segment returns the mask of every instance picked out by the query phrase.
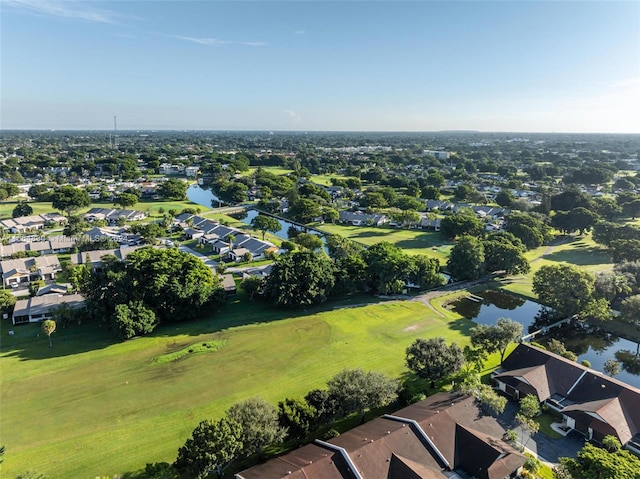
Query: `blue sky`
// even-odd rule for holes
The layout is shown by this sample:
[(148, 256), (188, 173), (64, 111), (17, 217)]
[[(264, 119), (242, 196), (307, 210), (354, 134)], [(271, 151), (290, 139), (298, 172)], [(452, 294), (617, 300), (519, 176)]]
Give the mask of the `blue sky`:
[(450, 130), (558, 132), (640, 132), (640, 1), (496, 1), (256, 1), (26, 1), (0, 0), (1, 129), (111, 129), (116, 114), (119, 129), (330, 130), (425, 131)]

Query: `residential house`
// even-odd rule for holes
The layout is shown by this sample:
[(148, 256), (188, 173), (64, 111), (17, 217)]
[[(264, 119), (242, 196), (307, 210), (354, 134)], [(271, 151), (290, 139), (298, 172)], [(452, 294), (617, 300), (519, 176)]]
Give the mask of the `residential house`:
[(381, 225), (389, 222), (389, 220), (385, 215), (379, 214), (369, 214), (361, 212), (339, 211), (339, 220), (343, 223), (348, 223), (354, 226), (366, 225), (381, 226)]
[(84, 304), (84, 298), (81, 294), (61, 295), (47, 294), (49, 295), (37, 296), (26, 299), (18, 300), (15, 305), (12, 317), (12, 321), (14, 325), (38, 322), (52, 317), (51, 312), (53, 308), (65, 304), (73, 308), (81, 308)]
[(0, 270), (2, 271), (3, 283), (5, 287), (14, 284), (26, 283), (37, 280), (53, 280), (56, 273), (61, 271), (59, 260), (56, 255), (44, 255), (35, 257), (5, 260), (0, 261)]
[(93, 208), (85, 214), (85, 218), (89, 221), (103, 220), (107, 221), (109, 225), (116, 225), (121, 218), (127, 221), (138, 221), (143, 219), (146, 217), (146, 213), (135, 210), (123, 210), (111, 208)]
[(90, 264), (93, 270), (100, 271), (104, 266), (104, 262), (103, 258), (106, 256), (114, 256), (117, 260), (124, 261), (129, 254), (138, 249), (150, 246), (139, 245), (141, 246), (122, 246), (116, 249), (98, 250), (81, 252), (75, 253), (71, 255), (71, 261), (73, 265), (79, 265)]
[(521, 343), (504, 361), (502, 367), (492, 374), (499, 390), (512, 397), (519, 399), (529, 394), (535, 395), (541, 403), (562, 415), (562, 428), (577, 431), (598, 444), (608, 435), (614, 436), (627, 448), (640, 455), (640, 390), (606, 375), (555, 354), (527, 344)]
[(11, 233), (23, 233), (31, 231), (44, 229), (47, 225), (61, 224), (67, 221), (65, 217), (56, 213), (47, 213), (44, 214), (20, 217), (0, 221), (0, 225)]
[(236, 474), (236, 479), (344, 479), (445, 479), (458, 473), (466, 477), (472, 476), (481, 479), (503, 479), (517, 476), (526, 460), (524, 456), (500, 439), (506, 432), (493, 417), (482, 414), (473, 397), (452, 393), (438, 393), (425, 400), (400, 410), (393, 414), (380, 417), (326, 441), (319, 440), (276, 458)]
[(437, 232), (440, 231), (441, 222), (441, 218), (431, 219), (426, 217), (422, 217), (420, 223), (420, 228), (428, 230), (432, 230)]

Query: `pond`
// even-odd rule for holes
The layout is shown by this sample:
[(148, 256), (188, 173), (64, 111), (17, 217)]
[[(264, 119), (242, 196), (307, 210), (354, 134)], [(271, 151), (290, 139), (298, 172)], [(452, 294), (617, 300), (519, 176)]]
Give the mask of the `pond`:
[(206, 189), (201, 187), (196, 184), (193, 184), (188, 187), (186, 194), (188, 199), (193, 202), (208, 208), (214, 208), (219, 206), (219, 199), (210, 189)]
[(527, 332), (529, 328), (534, 322), (536, 316), (543, 308), (540, 304), (508, 294), (497, 291), (487, 290), (459, 300), (452, 304), (453, 310), (465, 318), (470, 319), (479, 324), (490, 325), (495, 325), (498, 318), (509, 318), (522, 324), (523, 326), (523, 331)]
[[(614, 336), (601, 330), (584, 328), (577, 324), (553, 329), (550, 335), (536, 338), (537, 342), (544, 343), (552, 338), (563, 342), (567, 350), (571, 351), (578, 355), (578, 362), (587, 360), (593, 369), (602, 372), (606, 359), (617, 359), (621, 364), (621, 372), (614, 377), (640, 389), (640, 344)], [(544, 313), (546, 309), (538, 303), (520, 298), (503, 292), (489, 290), (473, 294), (472, 299), (462, 298), (452, 304), (453, 310), (459, 314), (479, 324), (494, 325), (499, 317), (510, 318), (523, 324), (523, 331), (530, 332), (538, 329), (545, 324)]]

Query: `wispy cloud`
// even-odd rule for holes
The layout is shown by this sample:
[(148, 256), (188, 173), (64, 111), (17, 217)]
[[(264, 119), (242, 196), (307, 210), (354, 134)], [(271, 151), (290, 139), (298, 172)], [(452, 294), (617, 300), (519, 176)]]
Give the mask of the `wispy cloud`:
[(172, 37), (178, 39), (195, 43), (203, 45), (214, 46), (234, 45), (238, 45), (256, 47), (261, 47), (268, 46), (268, 44), (264, 42), (237, 41), (225, 40), (215, 38), (199, 37), (193, 37), (176, 35), (172, 35)]
[(304, 30), (295, 30), (297, 31), (292, 31), (293, 35), (302, 35), (306, 34), (306, 31)]
[(294, 123), (298, 123), (302, 121), (302, 117), (294, 111), (286, 109), (285, 111), (284, 109), (284, 113), (288, 115), (289, 117), (293, 122)]
[(108, 24), (120, 24), (124, 17), (117, 13), (109, 10), (96, 8), (85, 2), (70, 0), (64, 2), (43, 0), (44, 1), (20, 0), (2, 0), (2, 7), (38, 15), (58, 17), (88, 22)]

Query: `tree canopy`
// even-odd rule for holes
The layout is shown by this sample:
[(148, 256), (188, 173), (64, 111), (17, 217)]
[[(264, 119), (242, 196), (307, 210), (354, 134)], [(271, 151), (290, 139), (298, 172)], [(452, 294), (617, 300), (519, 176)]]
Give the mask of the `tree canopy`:
[(460, 370), (464, 362), (463, 350), (454, 343), (448, 346), (442, 337), (426, 339), (417, 339), (406, 349), (406, 363), (409, 369), (413, 371), (421, 378), (431, 381), (431, 387), (434, 387), (434, 382), (444, 378), (453, 374)]
[(592, 274), (571, 265), (544, 265), (533, 275), (533, 292), (537, 294), (540, 301), (556, 310), (566, 317), (579, 313), (591, 301), (594, 291), (595, 279)]
[(267, 401), (259, 397), (253, 397), (237, 403), (231, 406), (227, 412), (227, 417), (231, 420), (237, 422), (240, 426), (241, 430), (240, 439), (243, 445), (243, 451), (249, 455), (256, 453), (261, 454), (263, 447), (272, 444), (279, 443), (286, 436), (286, 430), (279, 425), (277, 409)]
[(91, 200), (87, 191), (82, 188), (78, 188), (69, 185), (65, 185), (56, 189), (53, 195), (52, 204), (53, 208), (65, 212), (68, 216), (80, 209), (91, 205)]
[(470, 329), (471, 341), (474, 347), (480, 348), (489, 353), (498, 352), (500, 353), (502, 363), (509, 344), (518, 340), (522, 333), (523, 325), (508, 318), (499, 318), (494, 326), (484, 325), (479, 325)]
[(336, 401), (340, 408), (343, 415), (347, 415), (354, 412), (359, 412), (362, 416), (367, 409), (388, 405), (397, 397), (398, 383), (393, 379), (387, 377), (381, 373), (371, 371), (367, 372), (360, 369), (345, 369), (336, 375), (328, 381), (329, 393)]
[(259, 214), (251, 220), (251, 227), (255, 230), (262, 232), (262, 239), (264, 239), (266, 232), (276, 233), (282, 229), (280, 222), (276, 218), (263, 214)]
[(323, 252), (305, 251), (296, 251), (289, 254), (283, 255), (276, 261), (270, 274), (265, 281), (264, 295), (276, 304), (289, 307), (300, 307), (323, 303), (331, 294), (335, 283), (334, 266), (330, 259)]
[(455, 278), (459, 280), (476, 279), (480, 277), (484, 272), (485, 268), (485, 249), (482, 241), (474, 237), (464, 235), (452, 249), (447, 264), (447, 268), (450, 274)]

